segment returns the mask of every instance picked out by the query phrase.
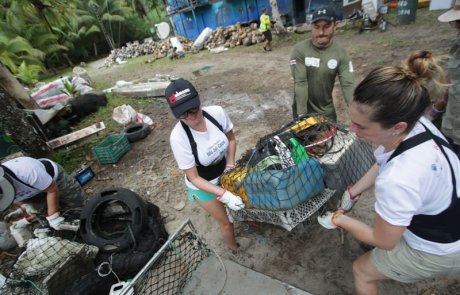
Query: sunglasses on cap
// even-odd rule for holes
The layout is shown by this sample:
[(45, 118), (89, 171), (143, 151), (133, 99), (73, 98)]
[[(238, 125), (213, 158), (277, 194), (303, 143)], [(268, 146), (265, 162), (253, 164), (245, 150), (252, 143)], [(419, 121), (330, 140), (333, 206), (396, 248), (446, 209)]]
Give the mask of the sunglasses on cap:
[(197, 108), (193, 108), (185, 112), (181, 115), (180, 114), (179, 119), (185, 119), (191, 114), (195, 115), (196, 114), (197, 114), (200, 109), (200, 107), (195, 107)]

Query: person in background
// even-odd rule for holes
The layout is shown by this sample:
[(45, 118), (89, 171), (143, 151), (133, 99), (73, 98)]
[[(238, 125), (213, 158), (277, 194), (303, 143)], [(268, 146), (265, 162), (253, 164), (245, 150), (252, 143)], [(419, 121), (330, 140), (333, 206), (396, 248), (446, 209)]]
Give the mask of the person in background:
[(447, 65), (448, 74), (451, 84), (445, 96), (444, 96), (433, 105), (431, 115), (435, 118), (442, 115), (442, 131), (453, 147), (456, 153), (460, 158), (460, 74), (460, 0), (456, 0), (454, 8), (439, 16), (438, 19), (441, 22), (447, 22), (457, 31), (457, 37), (452, 46), (449, 52), (449, 59)]
[[(429, 94), (424, 85), (428, 68), (410, 65), (406, 67), (382, 67), (374, 69), (355, 89), (353, 99), (349, 106), (349, 113), (351, 120), (350, 130), (360, 139), (378, 146), (374, 153), (376, 162), (366, 174), (343, 194), (340, 206), (337, 210), (318, 217), (318, 223), (328, 229), (342, 228), (359, 240), (376, 248), (360, 256), (353, 264), (353, 271), (356, 294), (377, 295), (377, 282), (390, 279), (405, 283), (409, 283), (436, 277), (460, 272), (460, 189), (460, 162), (446, 139), (438, 129), (423, 115), (431, 104)], [(374, 187), (376, 201), (373, 227), (346, 215), (352, 208), (363, 192)], [(419, 59), (429, 56), (432, 52), (425, 52)]]
[(188, 189), (188, 197), (191, 202), (197, 201), (200, 206), (214, 218), (219, 225), (221, 233), (225, 242), (235, 256), (239, 255), (238, 251), (242, 249), (235, 239), (233, 225), (228, 219), (224, 204), (232, 210), (239, 210), (244, 208), (244, 204), (239, 196), (235, 195), (219, 186), (219, 178), (224, 171), (235, 167), (236, 140), (233, 130), (233, 124), (227, 112), (221, 106), (212, 106), (202, 107), (199, 96), (194, 86), (188, 80), (178, 79), (171, 82), (165, 90), (165, 97), (175, 118), (179, 120), (171, 132), (170, 139), (171, 148), (179, 168), (185, 172), (185, 183)]
[(290, 64), (292, 76), (294, 80), (294, 99), (292, 107), (294, 119), (300, 114), (311, 113), (319, 113), (330, 117), (331, 119), (336, 120), (336, 114), (333, 102), (332, 93), (336, 77), (339, 77), (343, 95), (347, 103), (351, 100), (354, 87), (353, 68), (352, 63), (345, 49), (335, 42), (333, 42), (333, 37), (337, 27), (337, 19), (335, 11), (332, 6), (321, 6), (313, 12), (311, 28), (311, 38), (296, 44), (291, 51)]
[[(15, 222), (17, 227), (25, 226), (33, 222), (36, 214), (43, 210), (47, 212), (47, 220), (51, 228), (59, 231), (60, 225), (64, 220), (60, 212), (62, 210), (77, 209), (81, 209), (84, 203), (84, 196), (80, 186), (74, 178), (65, 173), (61, 165), (49, 159), (36, 159), (29, 157), (19, 157), (6, 161), (0, 165), (1, 190), (0, 197), (0, 211), (4, 211), (10, 207), (12, 202), (20, 208), (4, 216), (8, 221), (24, 213), (27, 216)], [(43, 206), (46, 202), (46, 208)]]
[(263, 34), (265, 38), (265, 40), (263, 44), (263, 49), (266, 51), (272, 51), (271, 47), (272, 35), (271, 30), (272, 24), (269, 17), (267, 8), (263, 8), (262, 13), (260, 17), (260, 25), (259, 29)]

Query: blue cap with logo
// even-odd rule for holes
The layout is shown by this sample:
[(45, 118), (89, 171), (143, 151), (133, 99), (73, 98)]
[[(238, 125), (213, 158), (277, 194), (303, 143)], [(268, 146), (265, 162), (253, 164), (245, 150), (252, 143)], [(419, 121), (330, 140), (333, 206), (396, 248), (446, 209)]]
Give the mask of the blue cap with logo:
[(335, 10), (333, 6), (327, 5), (329, 6), (321, 6), (316, 9), (313, 13), (312, 18), (312, 23), (322, 20), (330, 22), (333, 22), (337, 20), (337, 18)]

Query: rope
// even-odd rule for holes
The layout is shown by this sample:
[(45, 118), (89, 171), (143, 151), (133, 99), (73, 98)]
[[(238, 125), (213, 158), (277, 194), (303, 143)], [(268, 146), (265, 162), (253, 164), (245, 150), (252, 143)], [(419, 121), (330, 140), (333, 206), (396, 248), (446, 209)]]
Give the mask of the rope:
[(43, 290), (38, 287), (33, 281), (27, 280), (22, 280), (8, 279), (8, 281), (10, 281), (18, 283), (30, 283), (36, 290), (42, 294), (46, 295), (47, 293)]
[[(110, 257), (110, 262), (106, 261), (102, 262), (97, 268), (98, 275), (101, 277), (105, 277), (111, 274), (109, 273), (112, 273), (116, 278), (119, 284), (121, 282), (119, 278), (115, 272), (114, 272), (112, 267), (113, 257), (113, 253)], [(104, 266), (107, 265), (108, 271), (107, 273), (103, 273), (102, 271), (102, 267)]]

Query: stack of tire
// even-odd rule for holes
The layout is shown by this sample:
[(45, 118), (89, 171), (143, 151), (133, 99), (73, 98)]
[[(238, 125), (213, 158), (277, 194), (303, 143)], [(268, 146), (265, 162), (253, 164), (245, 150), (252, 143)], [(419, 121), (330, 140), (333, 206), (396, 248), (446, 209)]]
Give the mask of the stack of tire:
[(159, 208), (152, 203), (146, 202), (133, 191), (123, 188), (117, 188), (103, 191), (93, 196), (83, 208), (80, 218), (80, 230), (82, 238), (85, 243), (97, 246), (100, 250), (95, 260), (96, 269), (73, 283), (71, 289), (65, 294), (109, 294), (111, 286), (121, 280), (126, 280), (134, 277), (167, 240), (168, 236), (161, 217)]

